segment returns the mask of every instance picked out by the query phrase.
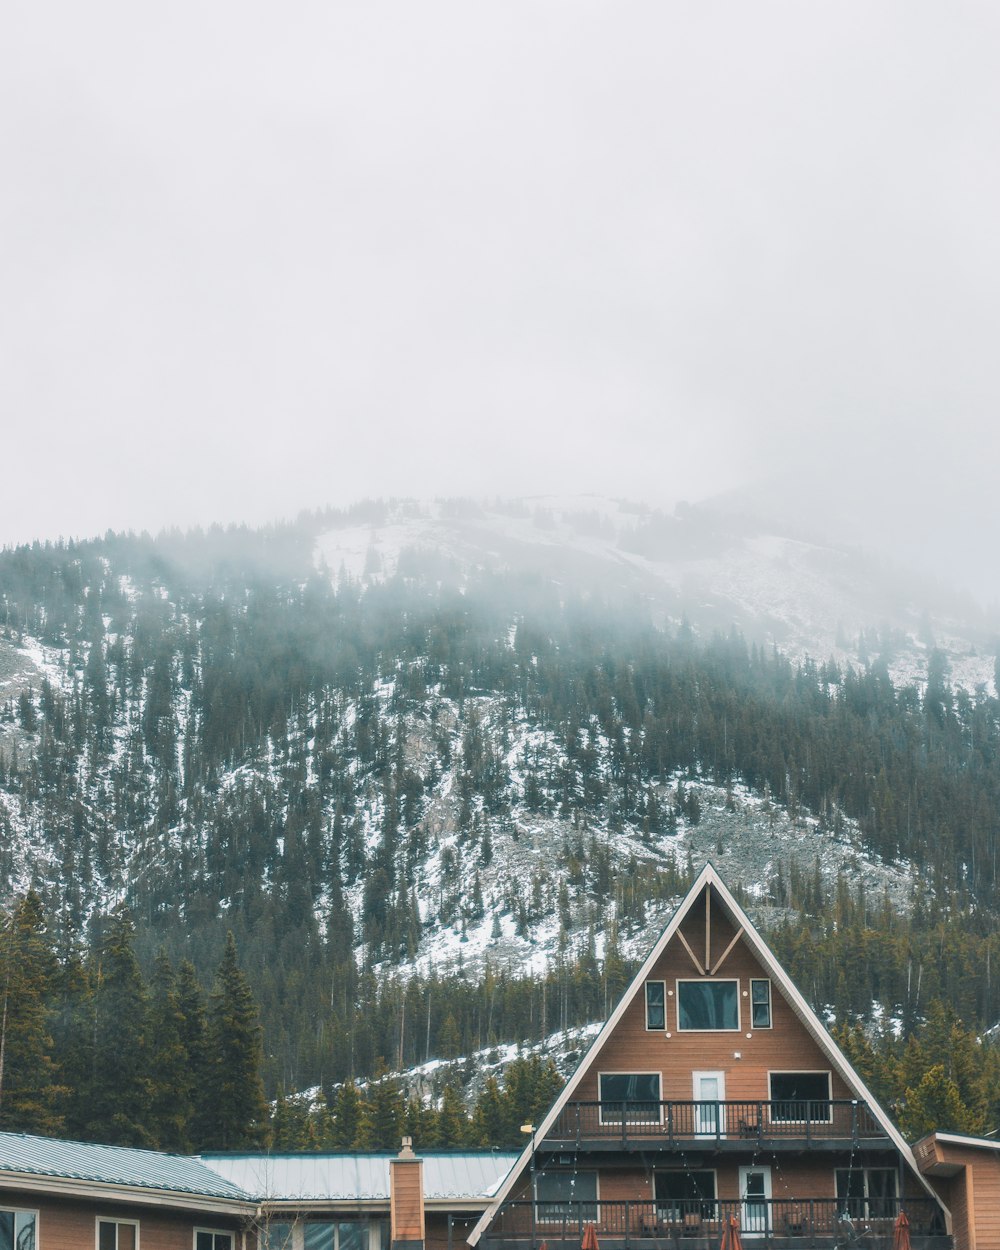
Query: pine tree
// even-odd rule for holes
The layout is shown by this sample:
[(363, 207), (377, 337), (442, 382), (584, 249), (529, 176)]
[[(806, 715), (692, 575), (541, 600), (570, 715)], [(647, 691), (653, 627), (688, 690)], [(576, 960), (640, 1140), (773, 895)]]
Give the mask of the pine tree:
[(204, 994), (193, 965), (188, 959), (179, 964), (176, 983), (177, 1008), (179, 1015), (179, 1034), (185, 1057), (191, 1106), (191, 1114), (188, 1126), (188, 1135), (195, 1150), (205, 1148), (211, 1137), (212, 1127), (207, 1111), (208, 1087), (207, 1017)]
[(268, 1112), (262, 1081), (262, 1040), (256, 1005), (245, 977), (239, 967), (235, 940), (230, 930), (209, 1005), (207, 1040), (208, 1057), (206, 1098), (207, 1144), (213, 1149), (235, 1150), (259, 1147), (267, 1140)]
[(176, 977), (166, 953), (161, 950), (156, 958), (149, 1011), (151, 1105), (150, 1110), (150, 1133), (160, 1149), (176, 1153), (188, 1152), (191, 1148), (189, 1133), (193, 1110), (194, 1072), (190, 1065), (183, 1035), (184, 1021), (179, 1002)]
[(18, 902), (0, 934), (0, 1130), (57, 1135), (64, 1125), (57, 1105), (63, 1091), (57, 1083), (57, 1069), (52, 1057), (54, 1045), (49, 1026), (48, 999), (52, 989), (56, 970), (38, 895), (32, 890)]
[(404, 1100), (398, 1083), (394, 1078), (385, 1074), (384, 1067), (369, 1087), (367, 1097), (364, 1102), (357, 1136), (354, 1144), (356, 1149), (367, 1150), (394, 1150), (398, 1148), (401, 1137), (401, 1128), (405, 1112)]

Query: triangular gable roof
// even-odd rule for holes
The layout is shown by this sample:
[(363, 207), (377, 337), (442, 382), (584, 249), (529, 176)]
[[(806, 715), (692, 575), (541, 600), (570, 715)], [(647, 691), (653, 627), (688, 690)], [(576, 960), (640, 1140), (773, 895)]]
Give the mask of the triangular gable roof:
[(666, 947), (678, 932), (684, 920), (707, 889), (711, 888), (774, 983), (778, 985), (793, 1011), (830, 1061), (832, 1067), (859, 1099), (868, 1103), (874, 1117), (903, 1156), (928, 1194), (941, 1201), (921, 1173), (911, 1149), (829, 1034), (826, 1028), (805, 1000), (712, 865), (706, 864), (653, 947), (619, 1002), (510, 1171), (491, 1205), (485, 1212), (468, 1238), (469, 1244), (475, 1246), (496, 1212), (522, 1174), (533, 1154), (573, 1094), (632, 1002), (638, 994)]

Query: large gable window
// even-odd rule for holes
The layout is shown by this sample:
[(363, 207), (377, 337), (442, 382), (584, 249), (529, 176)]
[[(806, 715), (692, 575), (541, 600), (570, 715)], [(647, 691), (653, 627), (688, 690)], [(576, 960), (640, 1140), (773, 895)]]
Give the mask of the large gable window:
[(35, 1212), (9, 1209), (0, 1209), (0, 1250), (36, 1250), (36, 1227), (37, 1217)]
[(566, 1172), (552, 1171), (539, 1173), (535, 1180), (535, 1191), (537, 1206), (537, 1218), (539, 1222), (582, 1221), (593, 1221), (597, 1219), (597, 1172)]
[(740, 1026), (738, 980), (679, 980), (677, 984), (678, 1012), (678, 1028), (682, 1031), (738, 1031)]
[(772, 1122), (831, 1122), (832, 1115), (830, 1072), (771, 1072), (769, 1076), (770, 1086), (770, 1118)]
[(661, 1121), (661, 1081), (660, 1073), (599, 1073), (600, 1120), (602, 1124), (641, 1123), (652, 1123)]

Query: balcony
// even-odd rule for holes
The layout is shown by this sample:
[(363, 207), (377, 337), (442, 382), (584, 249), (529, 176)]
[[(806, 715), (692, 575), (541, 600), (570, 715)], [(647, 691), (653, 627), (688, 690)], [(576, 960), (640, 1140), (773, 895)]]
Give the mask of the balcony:
[(732, 1215), (737, 1219), (745, 1245), (774, 1246), (776, 1250), (829, 1250), (852, 1245), (871, 1250), (892, 1250), (895, 1221), (901, 1208), (907, 1213), (913, 1250), (952, 1250), (954, 1240), (946, 1234), (941, 1208), (931, 1199), (845, 1200), (801, 1197), (792, 1199), (686, 1200), (669, 1203), (645, 1201), (553, 1202), (508, 1202), (503, 1204), (481, 1240), (482, 1250), (525, 1250), (546, 1243), (549, 1250), (579, 1250), (586, 1224), (593, 1222), (601, 1250), (718, 1250), (724, 1225)]
[(574, 1102), (566, 1105), (546, 1135), (543, 1149), (605, 1150), (671, 1150), (696, 1144), (699, 1149), (735, 1152), (748, 1149), (831, 1150), (851, 1149), (862, 1145), (872, 1148), (892, 1148), (892, 1143), (866, 1103), (857, 1100), (759, 1101)]

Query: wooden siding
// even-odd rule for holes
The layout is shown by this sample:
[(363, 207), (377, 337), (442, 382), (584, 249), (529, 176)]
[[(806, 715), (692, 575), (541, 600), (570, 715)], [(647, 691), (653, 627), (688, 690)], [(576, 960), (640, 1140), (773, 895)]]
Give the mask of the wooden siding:
[(420, 1159), (393, 1159), (390, 1164), (390, 1182), (391, 1202), (390, 1206), (391, 1228), (392, 1241), (422, 1241), (425, 1237), (423, 1196), (422, 1165)]
[(60, 1200), (28, 1192), (0, 1191), (0, 1206), (38, 1211), (37, 1240), (38, 1250), (96, 1250), (96, 1220), (100, 1218), (139, 1222), (138, 1250), (193, 1250), (195, 1228), (207, 1228), (234, 1233), (234, 1250), (240, 1250), (240, 1224), (231, 1218), (199, 1213), (177, 1213), (127, 1204), (102, 1203), (89, 1201)]
[[(741, 938), (726, 957), (715, 978), (702, 978), (679, 938), (673, 938), (646, 979), (666, 982), (666, 1030), (646, 1030), (644, 991), (635, 998), (574, 1092), (573, 1101), (597, 1101), (599, 1072), (661, 1072), (661, 1099), (681, 1101), (693, 1099), (692, 1071), (722, 1071), (725, 1075), (725, 1096), (728, 1101), (770, 1099), (768, 1071), (830, 1071), (830, 1062), (780, 993), (776, 983), (771, 982), (772, 1028), (753, 1029), (750, 1023), (750, 980), (767, 978), (767, 974)], [(677, 979), (739, 980), (740, 1030), (683, 1032), (677, 1028)], [(705, 905), (699, 900), (680, 929), (695, 955), (704, 966), (706, 947)], [(713, 964), (722, 956), (735, 935), (732, 923), (713, 905), (708, 953)], [(853, 1094), (836, 1074), (831, 1072), (831, 1098), (849, 1098)]]
[(991, 1146), (978, 1147), (947, 1142), (938, 1138), (929, 1143), (921, 1143), (921, 1166), (939, 1164), (960, 1169), (956, 1175), (946, 1178), (930, 1177), (939, 1185), (952, 1214), (955, 1250), (1000, 1250), (1000, 1151)]

